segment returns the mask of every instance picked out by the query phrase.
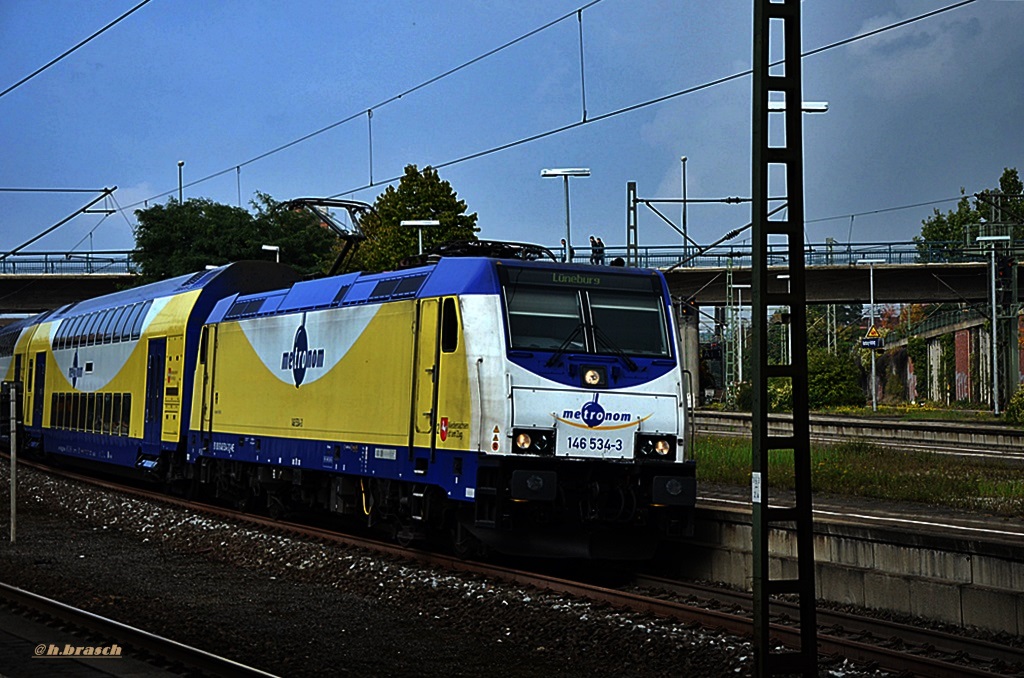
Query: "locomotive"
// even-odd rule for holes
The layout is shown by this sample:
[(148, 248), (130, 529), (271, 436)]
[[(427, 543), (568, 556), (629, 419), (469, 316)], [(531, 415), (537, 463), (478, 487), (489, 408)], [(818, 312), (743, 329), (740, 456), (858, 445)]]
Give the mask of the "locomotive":
[(73, 304), (0, 329), (0, 375), (22, 384), (24, 423), (19, 438), (28, 452), (153, 480), (178, 491), (205, 494), (275, 515), (315, 508), (387, 530), (403, 544), (418, 539), (448, 538), (460, 554), (487, 549), (509, 554), (619, 559), (650, 558), (661, 541), (691, 535), (696, 492), (695, 463), (686, 457), (686, 391), (668, 288), (657, 270), (545, 262), (522, 248), (483, 248), (477, 245), (462, 253), (450, 248), (409, 267), (385, 273), (351, 273), (304, 281), (285, 266), (268, 262), (239, 262)]

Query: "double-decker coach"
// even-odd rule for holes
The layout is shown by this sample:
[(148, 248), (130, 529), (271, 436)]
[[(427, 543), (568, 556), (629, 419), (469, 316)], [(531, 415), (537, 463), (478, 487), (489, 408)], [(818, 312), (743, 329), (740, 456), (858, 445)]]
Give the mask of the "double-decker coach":
[(181, 452), (190, 409), (191, 385), (200, 327), (216, 301), (228, 294), (284, 285), (298, 279), (290, 268), (262, 262), (241, 262), (190, 275), (182, 276), (76, 303), (33, 318), (5, 335), (2, 347), (13, 344), (12, 354), (4, 358), (10, 378), (21, 382), (24, 390), (24, 445), (29, 449), (71, 460), (102, 463), (116, 469), (134, 471), (159, 480), (169, 479), (176, 453)]

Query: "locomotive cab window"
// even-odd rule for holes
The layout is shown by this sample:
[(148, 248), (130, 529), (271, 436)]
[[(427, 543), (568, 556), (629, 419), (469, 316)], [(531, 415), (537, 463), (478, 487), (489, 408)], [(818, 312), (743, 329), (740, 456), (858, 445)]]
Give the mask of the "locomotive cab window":
[(660, 279), (652, 275), (630, 276), (603, 272), (583, 273), (502, 267), (501, 274), (507, 316), (509, 347), (515, 350), (543, 350), (598, 354), (619, 354), (650, 357), (671, 357), (671, 346), (668, 320)]

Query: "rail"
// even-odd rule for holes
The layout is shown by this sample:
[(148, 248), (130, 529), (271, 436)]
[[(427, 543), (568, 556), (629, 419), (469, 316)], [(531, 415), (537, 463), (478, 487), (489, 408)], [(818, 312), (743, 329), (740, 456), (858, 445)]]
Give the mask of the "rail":
[[(1011, 459), (1024, 461), (1024, 430), (1008, 426), (964, 422), (910, 421), (838, 416), (810, 415), (811, 439), (824, 442), (860, 441), (882, 446), (896, 447), (906, 450), (928, 450), (941, 453), (978, 457), (995, 457), (1006, 460)], [(750, 413), (706, 411), (696, 412), (694, 420), (698, 434), (723, 435), (751, 435), (751, 417)], [(770, 414), (768, 424), (780, 436), (791, 430), (791, 417), (781, 414)]]

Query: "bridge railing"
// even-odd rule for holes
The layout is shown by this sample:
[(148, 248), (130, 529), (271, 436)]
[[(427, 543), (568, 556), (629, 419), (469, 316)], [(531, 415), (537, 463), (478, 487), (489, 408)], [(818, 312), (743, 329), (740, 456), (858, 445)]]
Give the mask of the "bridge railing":
[(0, 274), (13, 274), (30, 275), (53, 274), (78, 275), (89, 274), (125, 274), (138, 273), (138, 268), (132, 259), (132, 250), (106, 250), (86, 252), (63, 252), (45, 251), (16, 253), (0, 257)]
[[(963, 243), (923, 243), (907, 242), (841, 244), (835, 243), (809, 243), (805, 245), (805, 265), (810, 266), (850, 266), (863, 259), (876, 259), (888, 264), (901, 265), (934, 262), (986, 261), (984, 252), (964, 248)], [(88, 252), (59, 252), (53, 251), (21, 252), (0, 257), (0, 274), (72, 274), (76, 275), (98, 273), (116, 274), (139, 273), (138, 266), (133, 262), (131, 250), (105, 250)], [(689, 268), (724, 268), (731, 264), (735, 268), (751, 268), (752, 254), (749, 244), (731, 246), (721, 245), (701, 252), (697, 246), (663, 245), (638, 247), (639, 266), (651, 268), (665, 268), (681, 264)], [(788, 250), (783, 244), (771, 244), (768, 253), (769, 264), (784, 265), (788, 263)], [(627, 259), (626, 247), (607, 247), (604, 251), (604, 264), (609, 264), (617, 258)], [(573, 263), (587, 263), (592, 261), (592, 249), (588, 247), (574, 248)]]
[[(871, 242), (842, 245), (838, 243), (809, 243), (805, 245), (805, 265), (810, 266), (851, 266), (864, 259), (875, 259), (887, 264), (899, 265), (944, 262), (973, 262), (986, 260), (986, 255), (978, 250), (969, 250), (960, 242), (945, 242), (923, 243), (907, 241), (903, 242)], [(736, 268), (750, 268), (752, 264), (752, 251), (748, 244), (730, 246), (722, 245), (701, 252), (696, 246), (666, 245), (638, 247), (639, 263), (640, 267), (663, 268), (679, 264), (691, 268), (725, 268), (730, 264)], [(788, 250), (784, 244), (771, 244), (768, 250), (769, 265), (784, 265), (788, 263)], [(605, 265), (617, 258), (628, 259), (625, 247), (606, 247), (604, 257)], [(574, 248), (573, 262), (578, 263), (591, 262), (592, 247)]]

